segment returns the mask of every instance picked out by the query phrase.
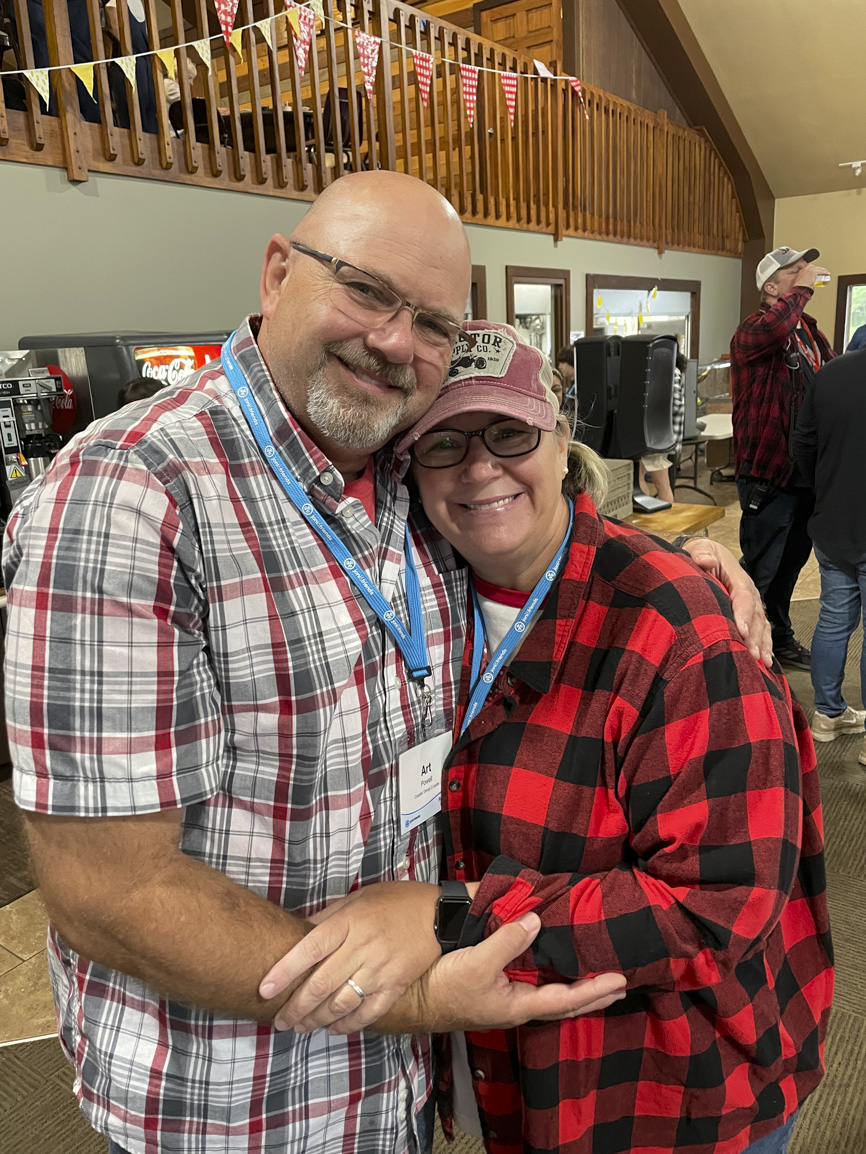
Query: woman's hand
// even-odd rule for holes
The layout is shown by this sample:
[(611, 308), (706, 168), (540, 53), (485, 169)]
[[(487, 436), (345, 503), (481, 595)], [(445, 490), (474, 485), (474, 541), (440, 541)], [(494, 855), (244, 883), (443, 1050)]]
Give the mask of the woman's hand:
[(752, 656), (757, 660), (762, 660), (768, 669), (773, 663), (772, 634), (758, 590), (733, 553), (720, 543), (707, 538), (694, 537), (685, 542), (683, 547), (697, 565), (714, 576), (725, 586), (731, 601), (735, 623), (743, 641)]
[[(310, 918), (317, 927), (268, 971), (258, 989), (261, 996), (269, 999), (313, 969), (277, 1014), (273, 1024), (279, 1030), (294, 1028), (299, 1034), (332, 1025), (334, 1034), (359, 1031), (382, 1016), (414, 981), (424, 974), (442, 954), (434, 932), (434, 918), (440, 887), (417, 882), (381, 882), (362, 888)], [(363, 998), (349, 982), (349, 978), (363, 993)]]

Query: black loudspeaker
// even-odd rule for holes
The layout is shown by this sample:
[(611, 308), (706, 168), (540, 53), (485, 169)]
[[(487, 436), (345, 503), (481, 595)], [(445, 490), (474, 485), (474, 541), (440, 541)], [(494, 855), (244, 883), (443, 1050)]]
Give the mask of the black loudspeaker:
[(620, 455), (633, 458), (656, 452), (667, 452), (676, 444), (672, 418), (674, 373), (677, 351), (677, 342), (674, 336), (639, 335), (622, 338), (620, 350), (620, 369), (616, 421), (616, 432)]
[(580, 339), (574, 343), (577, 414), (583, 428), (578, 431), (580, 441), (603, 456), (610, 456), (614, 414), (616, 410), (620, 371), (620, 351), (621, 339), (617, 337), (594, 336)]

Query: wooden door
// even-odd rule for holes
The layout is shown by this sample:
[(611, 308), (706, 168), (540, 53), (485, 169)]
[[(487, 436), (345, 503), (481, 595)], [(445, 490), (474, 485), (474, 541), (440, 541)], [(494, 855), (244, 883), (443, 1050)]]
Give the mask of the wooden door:
[(561, 70), (562, 44), (562, 29), (561, 12), (559, 6), (554, 7), (550, 0), (514, 0), (501, 4), (494, 0), (483, 0), (474, 6), (475, 30), (483, 37), (547, 64), (555, 63)]

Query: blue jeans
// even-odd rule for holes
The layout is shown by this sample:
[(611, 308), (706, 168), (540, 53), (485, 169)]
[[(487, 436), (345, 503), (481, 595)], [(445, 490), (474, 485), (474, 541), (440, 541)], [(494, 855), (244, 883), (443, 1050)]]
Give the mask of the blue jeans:
[[(818, 561), (821, 581), (820, 613), (812, 641), (812, 656), (811, 675), (816, 709), (825, 716), (833, 717), (842, 714), (848, 706), (842, 694), (842, 686), (850, 637), (860, 622), (866, 603), (866, 563), (859, 566), (834, 563), (816, 547), (815, 552)], [(866, 645), (860, 663), (861, 700), (866, 692)]]
[(784, 1125), (746, 1148), (743, 1154), (787, 1154), (789, 1142), (792, 1136), (797, 1116), (796, 1112)]

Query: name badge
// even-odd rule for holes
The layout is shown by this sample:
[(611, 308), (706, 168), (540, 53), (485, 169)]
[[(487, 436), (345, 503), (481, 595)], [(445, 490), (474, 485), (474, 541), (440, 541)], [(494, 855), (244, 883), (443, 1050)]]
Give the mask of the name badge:
[(401, 818), (401, 833), (406, 833), (436, 816), (441, 811), (441, 791), (443, 766), (453, 743), (452, 735), (447, 732), (424, 742), (399, 757), (399, 779)]

